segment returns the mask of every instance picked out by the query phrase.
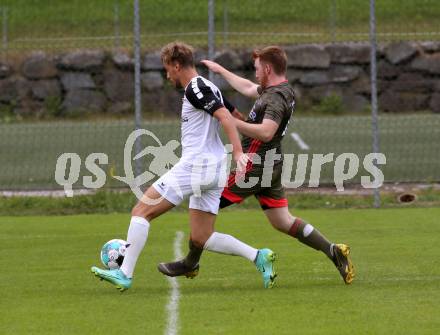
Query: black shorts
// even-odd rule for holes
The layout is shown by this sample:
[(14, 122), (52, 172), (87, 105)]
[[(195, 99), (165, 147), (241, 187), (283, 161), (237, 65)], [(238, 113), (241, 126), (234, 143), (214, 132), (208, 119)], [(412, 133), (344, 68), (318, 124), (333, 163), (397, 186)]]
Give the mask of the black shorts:
[[(232, 172), (228, 178), (228, 182), (222, 193), (222, 201), (224, 205), (225, 201), (229, 204), (242, 202), (246, 197), (253, 195), (257, 198), (263, 210), (273, 208), (287, 207), (288, 204), (284, 188), (281, 183), (282, 167), (282, 162), (274, 165), (272, 173), (267, 173), (263, 174), (264, 170), (262, 166), (254, 166), (250, 167), (244, 176), (244, 178), (236, 178), (236, 172)], [(256, 185), (249, 185), (252, 187), (246, 187), (241, 183), (251, 183)], [(243, 180), (240, 184), (241, 186), (237, 185), (237, 180)], [(257, 178), (258, 178), (258, 183), (251, 182)]]

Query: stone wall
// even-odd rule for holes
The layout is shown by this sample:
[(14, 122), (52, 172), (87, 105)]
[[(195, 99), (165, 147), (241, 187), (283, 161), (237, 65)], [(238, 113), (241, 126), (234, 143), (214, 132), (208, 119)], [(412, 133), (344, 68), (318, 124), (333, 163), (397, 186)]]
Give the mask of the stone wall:
[[(133, 111), (134, 82), (133, 59), (126, 53), (111, 54), (101, 51), (81, 50), (54, 56), (39, 52), (30, 55), (21, 61), (0, 64), (0, 116), (5, 110), (23, 116), (37, 116), (47, 114), (65, 116), (89, 113), (123, 114)], [(369, 76), (370, 66), (370, 49), (368, 45), (358, 44), (332, 44), (328, 45), (303, 45), (286, 47), (288, 58), (288, 78), (294, 87), (298, 98), (298, 104), (306, 108), (319, 103), (327, 96), (340, 95), (344, 108), (352, 112), (364, 111), (368, 106), (371, 92)], [(417, 44), (402, 42), (380, 47), (378, 53), (378, 89), (380, 110), (394, 112), (428, 110), (440, 113), (440, 43), (426, 42)], [(144, 110), (173, 115), (178, 115), (180, 108), (180, 94), (167, 83), (158, 52), (142, 55), (142, 100)], [(254, 76), (250, 50), (229, 50), (216, 53), (215, 60), (235, 72), (252, 80)], [(231, 100), (244, 110), (249, 109), (253, 102), (234, 92), (222, 78), (216, 77), (215, 82)], [(207, 57), (203, 50), (197, 50), (196, 61)], [(198, 68), (201, 74), (206, 76), (206, 69)]]

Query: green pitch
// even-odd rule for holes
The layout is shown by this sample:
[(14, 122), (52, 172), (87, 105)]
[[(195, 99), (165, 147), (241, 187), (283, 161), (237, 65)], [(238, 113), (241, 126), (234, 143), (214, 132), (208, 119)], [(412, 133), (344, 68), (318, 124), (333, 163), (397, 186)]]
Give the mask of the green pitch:
[[(252, 264), (242, 258), (205, 253), (199, 276), (193, 280), (178, 278), (180, 292), (178, 334), (437, 334), (440, 327), (440, 269), (438, 265), (440, 226), (438, 222), (440, 208), (424, 209), (374, 210), (320, 210), (300, 211), (296, 214), (310, 221), (332, 240), (350, 243), (357, 274), (355, 282), (350, 286), (344, 285), (333, 265), (322, 255), (275, 231), (268, 225), (261, 211), (227, 211), (219, 216), (217, 227), (219, 231), (230, 233), (258, 247), (269, 246), (278, 253), (278, 282), (273, 290), (263, 290), (260, 276)], [(0, 232), (3, 276), (1, 282), (0, 334), (164, 334), (168, 316), (166, 308), (170, 294), (170, 282), (155, 269), (158, 262), (173, 259), (173, 243), (178, 229), (185, 233), (185, 243), (188, 235), (187, 213), (168, 213), (152, 224), (148, 244), (139, 260), (133, 288), (122, 294), (107, 283), (98, 281), (90, 272), (90, 266), (99, 264), (99, 250), (102, 244), (111, 238), (125, 237), (129, 219), (129, 215), (99, 215), (55, 217), (0, 217)]]

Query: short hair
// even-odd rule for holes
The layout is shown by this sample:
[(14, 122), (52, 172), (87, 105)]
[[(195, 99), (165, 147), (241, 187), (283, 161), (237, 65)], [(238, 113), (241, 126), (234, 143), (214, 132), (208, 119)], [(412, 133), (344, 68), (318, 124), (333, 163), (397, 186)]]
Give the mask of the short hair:
[(164, 46), (161, 51), (161, 59), (163, 64), (170, 64), (177, 63), (184, 67), (194, 67), (194, 61), (193, 52), (194, 52), (192, 47), (182, 42), (173, 42)]
[(286, 73), (287, 69), (287, 56), (285, 52), (281, 47), (277, 46), (269, 46), (262, 49), (254, 50), (252, 56), (254, 60), (258, 58), (263, 62), (268, 63), (273, 67), (274, 71), (277, 75), (281, 75)]

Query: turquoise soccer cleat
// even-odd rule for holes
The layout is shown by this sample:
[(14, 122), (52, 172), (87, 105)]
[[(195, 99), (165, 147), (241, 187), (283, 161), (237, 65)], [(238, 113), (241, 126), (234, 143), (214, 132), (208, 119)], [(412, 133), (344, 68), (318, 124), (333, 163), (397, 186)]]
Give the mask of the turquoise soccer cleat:
[(255, 262), (257, 269), (262, 274), (263, 278), (264, 288), (270, 288), (274, 287), (275, 279), (277, 276), (276, 272), (275, 272), (273, 264), (276, 259), (276, 254), (272, 250), (268, 249), (259, 249)]
[(95, 276), (100, 278), (100, 280), (104, 280), (109, 282), (116, 286), (116, 288), (120, 290), (122, 292), (130, 288), (132, 284), (132, 279), (126, 277), (126, 276), (122, 271), (118, 269), (108, 270), (104, 270), (94, 266), (91, 268), (92, 274), (93, 272)]

